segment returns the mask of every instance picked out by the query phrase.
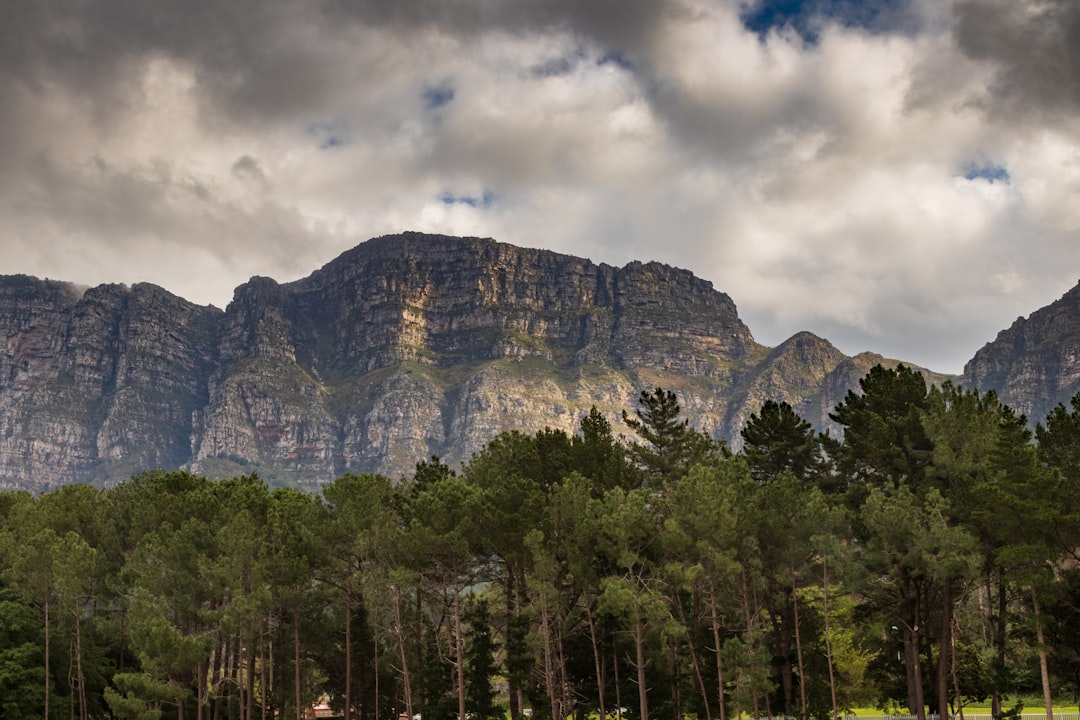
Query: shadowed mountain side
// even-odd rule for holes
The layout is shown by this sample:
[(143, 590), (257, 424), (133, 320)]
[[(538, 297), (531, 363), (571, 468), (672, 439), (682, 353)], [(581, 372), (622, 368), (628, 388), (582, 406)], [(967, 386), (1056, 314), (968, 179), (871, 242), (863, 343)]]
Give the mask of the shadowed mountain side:
[(1002, 401), (1034, 421), (1042, 420), (1059, 402), (1068, 406), (1070, 398), (1080, 389), (1080, 283), (1053, 303), (1032, 313), (1028, 318), (1018, 318), (1011, 327), (1000, 332), (994, 340), (984, 345), (964, 367), (962, 383), (964, 387), (996, 391)]

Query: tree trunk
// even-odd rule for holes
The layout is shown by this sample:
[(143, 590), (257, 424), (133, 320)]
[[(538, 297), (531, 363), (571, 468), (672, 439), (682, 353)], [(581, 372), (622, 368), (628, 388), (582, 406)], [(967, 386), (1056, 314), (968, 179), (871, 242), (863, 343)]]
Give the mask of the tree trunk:
[(454, 633), (457, 668), (458, 706), (459, 720), (465, 720), (466, 714), (466, 699), (464, 669), (464, 654), (462, 630), (461, 624), (460, 597), (459, 591), (455, 590), (453, 595)]
[(1048, 661), (1040, 607), (1035, 586), (1033, 584), (1030, 589), (1034, 613), (1041, 679), (1046, 716), (1047, 720), (1053, 720), (1052, 697), (1048, 668)]
[(616, 716), (617, 720), (623, 720), (623, 705), (621, 699), (621, 687), (619, 681), (619, 671), (618, 654), (617, 649), (614, 645), (614, 638), (613, 640), (613, 658), (614, 666), (613, 671), (614, 684), (616, 699)]
[(957, 656), (957, 632), (959, 628), (954, 616), (953, 623), (953, 627), (950, 635), (951, 639), (951, 644), (950, 648), (953, 688), (954, 694), (957, 704), (957, 713), (960, 720), (964, 720), (963, 705), (959, 679)]
[[(699, 690), (705, 712), (705, 720), (711, 720), (711, 712), (700, 665), (699, 653), (694, 643), (691, 639), (693, 635), (687, 615), (680, 597), (676, 595), (674, 599), (674, 606), (678, 614), (679, 621), (687, 630), (687, 644), (691, 659), (691, 663), (694, 674), (695, 685)], [(675, 697), (675, 718), (682, 718), (681, 705), (681, 698)], [(677, 672), (674, 648), (673, 644), (672, 657), (672, 663)], [(697, 598), (697, 591), (695, 590), (694, 598)], [(678, 684), (676, 676), (676, 685)]]
[(794, 674), (791, 659), (791, 633), (787, 621), (786, 613), (789, 602), (784, 602), (780, 612), (769, 612), (775, 640), (774, 655), (779, 661), (779, 673), (784, 717), (792, 717), (792, 700), (794, 693)]
[[(640, 720), (649, 720), (648, 715), (647, 688), (646, 684), (644, 642), (644, 628), (642, 622), (639, 620), (635, 622), (634, 633), (636, 660), (636, 665), (639, 694)], [(558, 718), (554, 720), (562, 720)]]
[(255, 666), (256, 647), (257, 637), (250, 637), (248, 643), (246, 661), (247, 665), (246, 672), (246, 694), (247, 698), (246, 707), (246, 720), (254, 720), (255, 680)]
[(719, 720), (726, 720), (726, 705), (720, 629), (717, 607), (716, 589), (714, 580), (710, 577), (710, 601), (711, 620), (718, 681), (718, 704)]
[(681, 707), (681, 680), (677, 660), (675, 642), (671, 638), (668, 643), (669, 645), (669, 654), (670, 672), (673, 679), (671, 684), (673, 713), (673, 720), (681, 720), (682, 716)]
[(1005, 621), (1006, 588), (1003, 574), (999, 568), (997, 587), (997, 616), (994, 612), (994, 595), (992, 587), (992, 578), (988, 576), (987, 585), (987, 596), (993, 640), (993, 646), (996, 652), (996, 665), (993, 675), (993, 686), (991, 700), (991, 712), (994, 717), (1001, 717), (1002, 711), (1001, 670), (1004, 666), (1005, 658), (1005, 645), (1004, 640), (1006, 627)]
[(294, 688), (295, 708), (296, 720), (303, 720), (303, 716), (301, 707), (302, 701), (301, 666), (300, 660), (301, 656), (300, 633), (299, 612), (299, 608), (294, 608), (293, 618), (294, 622)]
[(562, 720), (565, 716), (561, 711), (558, 695), (556, 691), (556, 681), (553, 657), (553, 640), (550, 619), (548, 613), (546, 600), (541, 600), (541, 630), (543, 638), (543, 655), (545, 683), (553, 720)]
[(794, 567), (791, 567), (792, 597), (793, 617), (799, 679), (801, 720), (807, 720), (807, 709), (806, 678), (804, 661), (801, 640), (801, 636), (797, 590), (797, 580)]
[(44, 682), (45, 698), (44, 704), (45, 712), (44, 716), (47, 720), (49, 716), (50, 695), (51, 691), (50, 684), (50, 641), (49, 618), (49, 599), (48, 595), (50, 591), (47, 587), (44, 603), (44, 621), (45, 619), (44, 645), (45, 683)]
[(352, 645), (351, 622), (352, 613), (351, 594), (347, 591), (345, 594), (346, 599), (345, 610), (345, 671), (346, 675), (345, 680), (345, 720), (351, 720), (353, 715), (352, 692)]
[[(516, 632), (517, 618), (519, 611), (519, 601), (517, 597), (517, 586), (515, 570), (511, 564), (507, 563), (506, 570), (505, 619), (508, 639), (512, 632)], [(508, 708), (511, 720), (519, 720), (522, 708), (521, 691), (516, 673), (508, 673)]]
[(77, 669), (76, 680), (78, 687), (79, 713), (80, 720), (88, 720), (87, 699), (85, 687), (85, 679), (82, 662), (81, 637), (81, 610), (77, 608), (74, 613), (75, 617), (75, 635), (76, 665)]
[(900, 619), (903, 631), (905, 667), (908, 690), (909, 713), (919, 720), (926, 720), (925, 703), (921, 664), (921, 629), (920, 624), (922, 616), (919, 589), (915, 587), (911, 597), (904, 602), (903, 615)]
[(400, 589), (395, 586), (394, 595), (395, 628), (397, 635), (400, 658), (404, 697), (406, 712), (409, 720), (413, 718), (413, 702), (406, 639), (401, 610), (401, 598)]
[(266, 644), (269, 631), (264, 629), (262, 617), (260, 619), (260, 638), (259, 649), (260, 685), (260, 716), (261, 720), (267, 720), (268, 677)]
[(602, 666), (595, 622), (591, 607), (586, 607), (586, 614), (590, 635), (594, 659), (594, 664), (597, 680), (598, 698), (599, 720), (607, 720), (607, 716), (605, 702), (605, 679)]
[(951, 639), (953, 600), (953, 584), (952, 580), (945, 580), (943, 590), (942, 619), (937, 668), (937, 678), (938, 710), (939, 720), (946, 720), (949, 715), (948, 689), (949, 669), (949, 661), (951, 654), (948, 650), (952, 645)]
[[(750, 641), (757, 642), (754, 638), (752, 616), (750, 608), (750, 598), (749, 581), (747, 577), (747, 573), (744, 566), (742, 576), (742, 586), (744, 618), (745, 622), (747, 642), (746, 644), (748, 653), (753, 653), (753, 646)], [(754, 720), (760, 719), (760, 701), (757, 684), (751, 679), (751, 696)]]
[(823, 611), (825, 643), (831, 699), (832, 719), (836, 720), (838, 716), (837, 690), (833, 666), (828, 601), (829, 593), (829, 587), (827, 565), (827, 556), (823, 556), (822, 560), (823, 570)]

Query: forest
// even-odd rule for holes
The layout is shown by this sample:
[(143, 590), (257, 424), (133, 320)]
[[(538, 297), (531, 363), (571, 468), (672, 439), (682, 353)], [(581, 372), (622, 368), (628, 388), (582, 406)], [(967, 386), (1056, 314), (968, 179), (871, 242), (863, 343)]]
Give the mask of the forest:
[(0, 492), (0, 718), (241, 720), (308, 717), (313, 703), (326, 700), (339, 716), (357, 720), (664, 718), (835, 718), (858, 706), (918, 717), (957, 715), (970, 702), (988, 703), (997, 718), (1018, 714), (1020, 697), (1040, 697), (1050, 716), (1053, 700), (1076, 700), (1080, 682), (1080, 394), (1034, 427), (989, 393), (928, 384), (919, 372), (902, 366), (872, 370), (830, 415), (843, 434), (819, 434), (786, 403), (768, 401), (746, 423), (737, 453), (688, 425), (673, 390), (646, 389), (616, 428), (594, 408), (574, 432), (500, 433), (459, 469), (434, 457), (418, 460), (411, 478), (346, 473), (312, 495), (249, 475), (214, 481), (182, 471), (147, 471), (109, 489), (73, 483), (40, 494)]

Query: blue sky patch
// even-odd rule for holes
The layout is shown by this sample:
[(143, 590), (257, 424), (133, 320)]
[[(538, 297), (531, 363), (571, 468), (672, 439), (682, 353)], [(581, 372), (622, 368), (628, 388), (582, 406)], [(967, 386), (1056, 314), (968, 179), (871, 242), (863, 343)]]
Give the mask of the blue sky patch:
[(452, 102), (455, 96), (455, 92), (453, 88), (448, 86), (441, 86), (427, 89), (423, 94), (425, 105), (429, 110), (439, 108), (447, 105)]
[(970, 164), (965, 169), (963, 175), (965, 179), (970, 180), (983, 179), (992, 183), (999, 182), (1007, 185), (1010, 181), (1010, 175), (1008, 171), (1004, 166), (992, 164), (976, 165), (978, 164)]
[(601, 66), (610, 64), (627, 71), (631, 72), (635, 69), (632, 61), (624, 55), (618, 52), (609, 52), (602, 55), (597, 61), (597, 65)]
[(471, 195), (456, 195), (450, 192), (445, 192), (440, 196), (440, 200), (447, 205), (453, 205), (460, 204), (469, 206), (478, 209), (485, 209), (491, 206), (496, 200), (496, 194), (486, 189), (479, 197)]
[(910, 0), (758, 0), (749, 4), (742, 13), (743, 24), (762, 38), (772, 30), (790, 27), (797, 31), (806, 41), (812, 44), (817, 42), (822, 23), (832, 23), (847, 27), (863, 28), (875, 32), (885, 32), (896, 29), (910, 18), (909, 8)]
[(348, 145), (350, 141), (349, 134), (346, 128), (339, 127), (338, 123), (330, 122), (319, 122), (310, 124), (305, 128), (307, 133), (314, 138), (318, 148), (321, 150), (330, 150)]

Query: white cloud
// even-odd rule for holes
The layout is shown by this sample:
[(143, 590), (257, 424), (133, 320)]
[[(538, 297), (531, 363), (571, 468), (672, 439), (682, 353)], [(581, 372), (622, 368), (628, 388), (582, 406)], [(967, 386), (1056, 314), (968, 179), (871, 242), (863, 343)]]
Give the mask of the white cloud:
[[(901, 32), (824, 23), (812, 43), (789, 27), (758, 36), (742, 26), (739, 3), (690, 0), (581, 4), (551, 0), (497, 9), (477, 0), (410, 4), (370, 2), (355, 8), (292, 2), (238, 3), (162, 9), (161, 18), (136, 5), (113, 13), (89, 5), (70, 18), (68, 34), (57, 34), (48, 7), (28, 6), (0, 35), (8, 70), (0, 70), (0, 258), (7, 272), (26, 272), (85, 283), (149, 280), (198, 302), (227, 303), (233, 287), (255, 274), (295, 280), (367, 237), (409, 229), (484, 236), (581, 255), (609, 264), (655, 259), (692, 269), (732, 296), (756, 336), (773, 344), (805, 328), (829, 338), (849, 353), (870, 349), (952, 372), (1012, 319), (1056, 298), (1074, 283), (1080, 261), (1080, 130), (1071, 89), (1050, 92), (1075, 58), (1065, 31), (1043, 37), (1059, 53), (1028, 52), (1052, 69), (1037, 84), (1023, 83), (1037, 67), (1024, 51), (1035, 21), (995, 0), (981, 16), (967, 0), (912, 2)], [(972, 168), (997, 168), (999, 178), (963, 177)], [(1066, 2), (1043, 0), (1040, 11), (1071, 12)], [(1002, 39), (997, 46), (980, 42), (980, 28)]]

